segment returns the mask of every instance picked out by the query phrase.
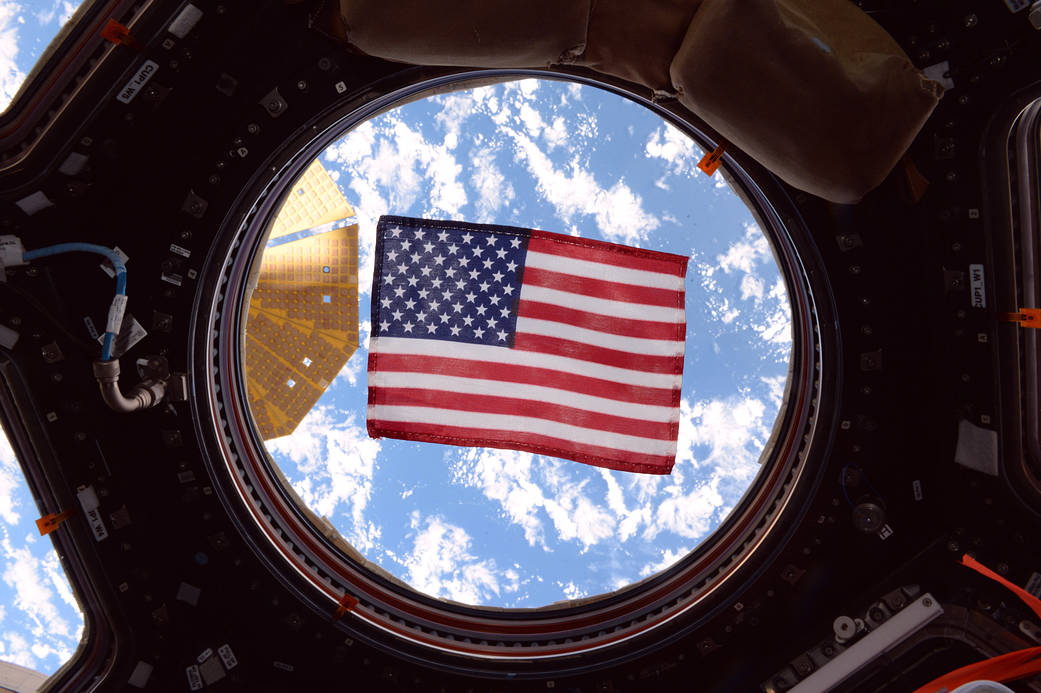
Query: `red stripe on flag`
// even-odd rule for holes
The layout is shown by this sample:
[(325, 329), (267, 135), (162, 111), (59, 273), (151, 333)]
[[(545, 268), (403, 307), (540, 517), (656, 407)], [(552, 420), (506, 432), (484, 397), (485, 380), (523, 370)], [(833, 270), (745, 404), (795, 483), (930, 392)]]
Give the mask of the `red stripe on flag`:
[(523, 284), (543, 287), (602, 299), (672, 308), (683, 308), (684, 292), (608, 281), (577, 276), (529, 266), (524, 269)]
[(514, 348), (520, 350), (551, 354), (627, 369), (655, 373), (678, 374), (682, 372), (683, 357), (665, 356), (651, 356), (604, 348), (558, 338), (539, 335), (516, 333)]
[(440, 390), (382, 387), (369, 389), (369, 403), (377, 405), (417, 406), (456, 411), (507, 415), (549, 420), (582, 428), (619, 433), (637, 437), (661, 440), (676, 440), (679, 422), (656, 422), (604, 414), (546, 402), (518, 398), (448, 392)]
[(370, 419), (367, 424), (370, 437), (380, 437), (384, 435), (434, 443), (524, 450), (538, 454), (555, 456), (617, 470), (657, 474), (669, 474), (675, 461), (673, 455), (657, 455), (637, 453), (611, 448), (578, 443), (563, 439), (531, 433), (430, 424), (376, 420)]
[(686, 274), (687, 257), (669, 254), (611, 243), (534, 230), (528, 244), (529, 251), (562, 256), (569, 258), (682, 277)]
[(624, 336), (638, 335), (640, 338), (673, 341), (684, 341), (685, 324), (679, 323), (671, 323), (621, 318), (583, 311), (551, 304), (525, 300), (520, 300), (518, 308), (518, 316), (562, 323), (600, 332)]
[(392, 372), (429, 373), (503, 382), (545, 386), (619, 401), (649, 405), (678, 407), (681, 393), (679, 389), (656, 388), (631, 385), (549, 369), (511, 364), (444, 357), (390, 354), (372, 352), (369, 371)]

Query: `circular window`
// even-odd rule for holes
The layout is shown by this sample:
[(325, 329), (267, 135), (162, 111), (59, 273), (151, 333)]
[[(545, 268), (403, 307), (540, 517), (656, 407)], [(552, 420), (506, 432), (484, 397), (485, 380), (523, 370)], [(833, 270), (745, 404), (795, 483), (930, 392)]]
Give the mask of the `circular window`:
[[(342, 545), (423, 594), (475, 606), (530, 608), (614, 592), (668, 568), (711, 535), (746, 493), (757, 474), (783, 398), (792, 348), (788, 294), (768, 241), (750, 211), (718, 172), (708, 177), (695, 166), (704, 154), (689, 137), (644, 107), (603, 90), (574, 83), (528, 79), (429, 97), (393, 109), (364, 122), (330, 145), (292, 188), (276, 217), (263, 254), (246, 324), (246, 365), (249, 394), (267, 449), (297, 498)], [(368, 436), (366, 432), (367, 365), (376, 221), (384, 214), (532, 227), (684, 255), (691, 259), (685, 282), (687, 331), (676, 465), (668, 476), (616, 471), (516, 450), (464, 448)], [(465, 297), (456, 312), (466, 313)]]
[[(636, 656), (691, 627), (758, 573), (777, 547), (816, 481), (818, 389), (834, 382), (813, 296), (822, 275), (806, 271), (800, 248), (807, 243), (810, 267), (818, 262), (801, 226), (777, 184), (735, 152), (712, 177), (696, 169), (710, 142), (683, 110), (669, 110), (587, 76), (543, 72), (402, 72), (303, 122), (280, 160), (262, 171), (233, 234), (211, 307), (209, 403), (231, 493), (256, 531), (256, 546), (306, 602), (340, 622), (349, 635), (430, 664), (508, 676), (567, 671)], [(686, 350), (678, 413), (678, 455), (669, 476), (620, 472), (523, 452), (367, 437), (367, 362), (376, 219), (386, 214), (536, 228), (686, 256)]]

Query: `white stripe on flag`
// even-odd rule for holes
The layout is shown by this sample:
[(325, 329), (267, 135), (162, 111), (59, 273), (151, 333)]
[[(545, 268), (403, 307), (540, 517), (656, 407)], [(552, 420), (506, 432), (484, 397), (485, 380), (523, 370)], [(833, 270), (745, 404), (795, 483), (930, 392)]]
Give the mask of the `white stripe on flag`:
[(658, 288), (680, 291), (684, 291), (684, 278), (679, 276), (623, 267), (616, 265), (594, 262), (538, 252), (529, 249), (526, 255), (525, 267), (531, 267), (583, 277), (639, 286)]
[(386, 337), (371, 337), (370, 342), (370, 353), (377, 355), (381, 353), (463, 359), (504, 364), (504, 368), (513, 365), (543, 368), (625, 384), (674, 390), (680, 388), (683, 375), (655, 373), (620, 368), (566, 357), (494, 346), (447, 342), (439, 340)]
[(622, 336), (609, 333), (591, 330), (564, 323), (528, 318), (521, 315), (517, 320), (516, 333), (533, 334), (563, 339), (599, 347), (647, 356), (663, 356), (667, 357), (683, 355), (685, 343), (681, 341), (671, 341)]
[(486, 429), (508, 432), (524, 432), (568, 440), (579, 443), (644, 454), (671, 456), (676, 454), (677, 444), (676, 440), (660, 440), (579, 427), (545, 419), (425, 407), (368, 405), (368, 420), (388, 428), (393, 428), (393, 422), (431, 424), (449, 426), (463, 426), (474, 429)]
[(556, 305), (592, 313), (621, 318), (670, 323), (682, 323), (685, 319), (685, 308), (673, 308), (611, 300), (537, 286), (522, 284), (520, 299)]
[(368, 383), (370, 387), (431, 390), (467, 394), (515, 398), (560, 405), (597, 413), (642, 420), (666, 423), (679, 421), (679, 408), (630, 403), (543, 386), (462, 377), (409, 372), (388, 372), (369, 373)]

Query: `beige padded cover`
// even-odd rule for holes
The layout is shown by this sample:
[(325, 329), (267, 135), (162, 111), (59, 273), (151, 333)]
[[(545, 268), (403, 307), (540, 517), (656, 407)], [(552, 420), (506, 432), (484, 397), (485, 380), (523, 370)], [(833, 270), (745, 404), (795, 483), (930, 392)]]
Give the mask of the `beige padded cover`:
[(676, 92), (681, 102), (738, 147), (792, 186), (835, 202), (855, 202), (880, 183), (898, 161), (933, 110), (942, 90), (916, 70), (899, 46), (878, 24), (847, 0), (646, 0), (636, 3), (614, 0), (339, 0), (349, 42), (370, 55), (415, 64), (530, 68), (562, 63), (583, 65), (661, 91)]
[(422, 65), (493, 67), (543, 67), (578, 55), (584, 49), (591, 0), (340, 0), (349, 42), (368, 54), (392, 60)]
[(682, 102), (725, 137), (791, 185), (836, 202), (855, 202), (880, 183), (897, 163), (934, 108), (941, 88), (916, 70), (893, 39), (870, 18), (846, 0), (704, 0), (670, 69)]
[(589, 21), (586, 49), (575, 63), (661, 91), (672, 91), (669, 67), (683, 42), (689, 25), (702, 0), (640, 0), (637, 4), (630, 0), (595, 0), (594, 9)]

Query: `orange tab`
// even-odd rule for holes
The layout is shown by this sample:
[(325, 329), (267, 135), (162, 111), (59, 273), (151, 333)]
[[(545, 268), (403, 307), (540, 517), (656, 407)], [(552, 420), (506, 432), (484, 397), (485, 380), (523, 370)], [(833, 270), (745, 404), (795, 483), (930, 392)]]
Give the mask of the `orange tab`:
[(964, 554), (961, 560), (962, 564), (1001, 584), (1014, 593), (1041, 619), (1041, 600), (1017, 585), (1006, 579), (977, 561), (967, 554)]
[(697, 165), (699, 169), (707, 175), (711, 176), (715, 174), (721, 163), (722, 157), (726, 150), (728, 145), (727, 141), (721, 140), (718, 146), (712, 152), (708, 153), (701, 159)]
[(112, 43), (129, 46), (140, 50), (142, 46), (130, 33), (128, 28), (111, 18), (101, 32), (101, 36), (106, 40)]
[[(1007, 653), (963, 667), (938, 678), (919, 688), (913, 693), (945, 693), (967, 683), (982, 680), (1002, 682), (1011, 681), (1041, 672), (1041, 647), (1034, 647)], [(962, 564), (1001, 584), (1013, 592), (1041, 618), (1041, 600), (1030, 593), (1004, 578), (966, 554), (961, 559)]]
[(41, 536), (47, 535), (55, 530), (67, 519), (73, 515), (74, 510), (67, 510), (58, 513), (54, 513), (46, 515), (36, 520), (36, 523)]
[(355, 608), (359, 602), (357, 598), (345, 593), (338, 602), (338, 606), (335, 612), (335, 618), (339, 619)]
[(997, 317), (1000, 321), (1018, 323), (1021, 327), (1036, 328), (1041, 328), (1041, 309), (1035, 308), (1020, 308), (1016, 313), (998, 313)]

